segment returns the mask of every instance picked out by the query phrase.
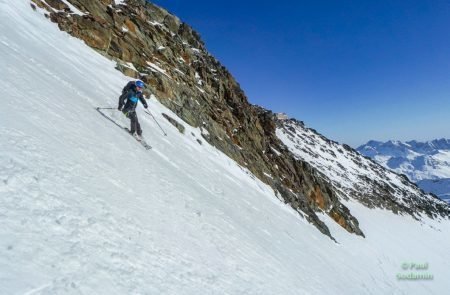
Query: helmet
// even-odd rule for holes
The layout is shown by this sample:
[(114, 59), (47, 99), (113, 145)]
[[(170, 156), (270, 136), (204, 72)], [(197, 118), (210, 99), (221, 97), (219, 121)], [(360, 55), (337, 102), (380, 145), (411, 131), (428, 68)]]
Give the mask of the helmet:
[(140, 80), (136, 80), (138, 81), (135, 81), (135, 84), (137, 87), (144, 88), (145, 86), (144, 82)]

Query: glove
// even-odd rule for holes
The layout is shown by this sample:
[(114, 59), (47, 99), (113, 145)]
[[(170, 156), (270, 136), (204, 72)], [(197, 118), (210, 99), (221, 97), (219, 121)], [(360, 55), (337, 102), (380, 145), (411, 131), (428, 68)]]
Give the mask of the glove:
[(118, 111), (122, 111), (122, 107), (120, 105), (118, 108)]
[(144, 108), (147, 109), (148, 107), (147, 103), (146, 105), (145, 103)]

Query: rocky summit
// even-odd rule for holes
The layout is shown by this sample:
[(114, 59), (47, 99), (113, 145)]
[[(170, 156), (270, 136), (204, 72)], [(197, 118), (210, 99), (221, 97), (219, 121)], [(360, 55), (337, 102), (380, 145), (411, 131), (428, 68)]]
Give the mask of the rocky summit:
[[(355, 199), (368, 206), (386, 208), (396, 213), (412, 215), (419, 219), (422, 213), (432, 217), (449, 217), (450, 210), (447, 204), (423, 192), (402, 176), (396, 175), (344, 145), (340, 145), (321, 136), (296, 121), (280, 119), (270, 111), (251, 104), (237, 82), (224, 66), (209, 53), (199, 35), (188, 25), (162, 8), (143, 0), (112, 1), (105, 0), (31, 0), (31, 8), (41, 11), (62, 30), (79, 39), (103, 55), (117, 62), (117, 69), (130, 77), (142, 79), (160, 102), (176, 113), (181, 120), (164, 116), (183, 133), (185, 123), (202, 129), (203, 139), (216, 147), (264, 182), (270, 185), (277, 195), (322, 232), (331, 237), (329, 229), (317, 216), (316, 212), (324, 212), (349, 232), (364, 236), (358, 221), (344, 204), (346, 200)], [(341, 178), (331, 177), (330, 172), (346, 178), (344, 185)]]

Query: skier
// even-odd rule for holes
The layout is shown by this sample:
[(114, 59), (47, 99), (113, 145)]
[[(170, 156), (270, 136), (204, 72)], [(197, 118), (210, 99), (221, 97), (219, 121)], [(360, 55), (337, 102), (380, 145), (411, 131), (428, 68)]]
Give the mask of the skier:
[(139, 99), (145, 108), (149, 108), (146, 102), (142, 92), (145, 85), (141, 80), (131, 81), (123, 88), (122, 93), (119, 100), (118, 110), (123, 112), (127, 118), (129, 118), (131, 122), (130, 133), (137, 138), (140, 139), (142, 134), (142, 130), (138, 120), (136, 109)]

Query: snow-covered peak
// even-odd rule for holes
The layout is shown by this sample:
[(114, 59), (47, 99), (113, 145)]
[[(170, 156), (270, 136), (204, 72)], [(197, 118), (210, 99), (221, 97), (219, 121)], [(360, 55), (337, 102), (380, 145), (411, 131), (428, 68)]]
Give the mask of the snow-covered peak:
[(392, 145), (392, 140), (384, 143), (375, 143), (371, 141), (357, 148), (360, 153), (364, 155), (372, 158), (387, 168), (391, 169), (399, 173), (407, 175), (413, 181), (418, 181), (426, 179), (433, 179), (450, 178), (450, 141), (446, 139), (439, 139), (437, 140), (422, 142), (416, 141), (400, 142), (396, 145)]
[(412, 181), (416, 182), (424, 191), (432, 193), (444, 199), (448, 199), (450, 195), (449, 183), (450, 175), (450, 140), (441, 138), (432, 141), (422, 142), (414, 140), (396, 145), (392, 145), (390, 141), (384, 143), (371, 141), (357, 148), (360, 153), (373, 159), (385, 167), (399, 173), (404, 174)]
[(387, 155), (396, 155), (408, 153), (430, 154), (430, 155), (438, 153), (441, 150), (450, 150), (450, 140), (442, 138), (430, 141), (422, 142), (414, 140), (404, 142), (400, 141), (392, 140), (385, 142), (371, 140), (365, 144), (358, 147), (357, 149), (358, 151), (371, 150), (375, 150), (378, 154)]

